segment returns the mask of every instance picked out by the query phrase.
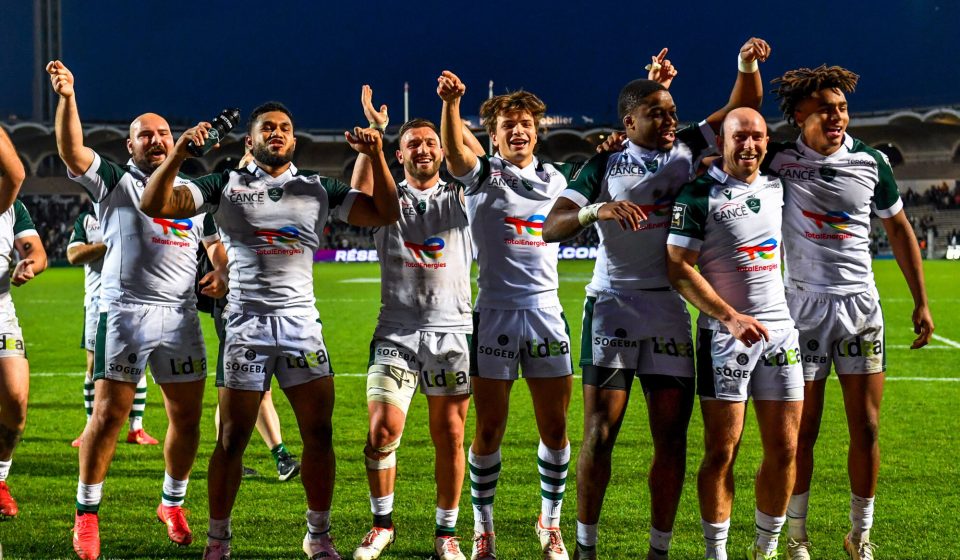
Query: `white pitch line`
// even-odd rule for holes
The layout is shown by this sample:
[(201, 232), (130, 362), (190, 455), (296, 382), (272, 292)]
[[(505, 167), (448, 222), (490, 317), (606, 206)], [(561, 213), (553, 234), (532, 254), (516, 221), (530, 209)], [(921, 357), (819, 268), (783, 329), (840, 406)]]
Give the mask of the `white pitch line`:
[(955, 341), (935, 333), (932, 334), (932, 338), (939, 341), (944, 343), (954, 348), (960, 349), (960, 342)]
[[(952, 350), (957, 348), (952, 346), (942, 345), (932, 344), (934, 345), (928, 345), (923, 347), (924, 349), (945, 350)], [(911, 345), (888, 345), (888, 348), (892, 349), (901, 350), (911, 349)]]

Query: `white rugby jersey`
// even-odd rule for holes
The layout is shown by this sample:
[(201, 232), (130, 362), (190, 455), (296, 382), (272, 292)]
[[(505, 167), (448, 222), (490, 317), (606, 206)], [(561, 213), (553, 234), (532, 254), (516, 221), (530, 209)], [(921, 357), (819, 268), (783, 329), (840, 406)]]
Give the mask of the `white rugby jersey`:
[[(90, 244), (102, 243), (103, 240), (99, 222), (94, 214), (90, 212), (81, 212), (76, 219), (68, 245), (68, 249), (75, 246)], [(102, 257), (84, 264), (85, 290), (84, 305), (89, 306), (95, 298), (99, 297), (101, 286), (101, 274), (104, 258)]]
[(252, 163), (243, 169), (226, 171), (197, 178), (187, 184), (197, 208), (214, 214), (227, 252), (229, 264), (229, 292), (227, 296), (228, 311), (273, 316), (318, 316), (313, 289), (313, 262), (328, 215), (332, 210), (336, 218), (346, 221), (357, 192), (338, 180), (320, 176), (310, 171), (299, 171), (293, 164), (276, 179)]
[(14, 241), (20, 238), (39, 235), (31, 218), (28, 211), (18, 198), (9, 209), (0, 215), (0, 301), (9, 300), (11, 283), (10, 276), (15, 267), (14, 256), (15, 248)]
[[(780, 267), (781, 259), (783, 191), (779, 178), (759, 174), (750, 185), (728, 175), (718, 165), (712, 165), (704, 176), (684, 186), (674, 205), (667, 244), (682, 247), (699, 252), (697, 263), (700, 272), (721, 298), (740, 313), (753, 316), (769, 329), (793, 328), (793, 322), (788, 311)], [(725, 330), (721, 322), (700, 312), (698, 326), (713, 330)]]
[(558, 244), (543, 242), (542, 237), (543, 224), (557, 197), (566, 189), (569, 178), (578, 165), (558, 163), (542, 163), (536, 158), (526, 168), (520, 168), (496, 155), (479, 157), (475, 168), (466, 175), (457, 179), (464, 183), (468, 215), (479, 268), (477, 308), (530, 309), (560, 305), (558, 294)]
[(860, 293), (875, 290), (870, 251), (870, 213), (872, 209), (880, 218), (890, 218), (900, 212), (903, 206), (890, 164), (884, 154), (845, 134), (842, 146), (830, 156), (823, 156), (807, 146), (799, 139), (794, 143), (771, 143), (763, 165), (764, 169), (780, 177), (786, 187), (784, 219), (785, 283), (792, 288), (838, 294)]
[(381, 267), (381, 305), (379, 324), (398, 328), (463, 333), (472, 333), (471, 282), (472, 246), (466, 213), (461, 199), (464, 188), (462, 184), (441, 182), (425, 190), (414, 189), (404, 181), (398, 185), (401, 213), (398, 223), (375, 230), (374, 239)]
[[(100, 220), (102, 238), (106, 246), (101, 275), (100, 308), (104, 311), (109, 302), (120, 301), (131, 303), (183, 307), (195, 307), (196, 254), (201, 242), (213, 242), (219, 239), (213, 219), (202, 214), (186, 219), (151, 218), (140, 210), (140, 200), (149, 175), (135, 166), (131, 159), (122, 167), (96, 153), (93, 162), (84, 174), (77, 176), (68, 172), (70, 178), (81, 184), (91, 197)], [(179, 175), (174, 184), (186, 184), (189, 180)]]
[(560, 195), (582, 207), (595, 202), (630, 201), (640, 206), (648, 217), (638, 231), (624, 230), (617, 221), (599, 221), (594, 224), (601, 239), (592, 280), (587, 287), (588, 293), (605, 289), (622, 290), (651, 289), (669, 287), (665, 261), (665, 244), (668, 234), (673, 203), (682, 186), (695, 177), (701, 157), (714, 149), (715, 133), (705, 121), (698, 126), (687, 127), (677, 132), (675, 143), (669, 151), (649, 150), (627, 141), (623, 152), (595, 154), (571, 179), (569, 187)]

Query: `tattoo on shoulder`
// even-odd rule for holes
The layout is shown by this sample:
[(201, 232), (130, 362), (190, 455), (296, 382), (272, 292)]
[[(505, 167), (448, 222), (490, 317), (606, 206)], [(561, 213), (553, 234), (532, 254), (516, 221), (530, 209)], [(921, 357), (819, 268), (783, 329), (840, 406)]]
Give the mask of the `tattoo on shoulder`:
[(173, 206), (179, 211), (193, 212), (196, 210), (193, 196), (188, 188), (182, 186), (178, 186), (174, 188), (171, 201)]

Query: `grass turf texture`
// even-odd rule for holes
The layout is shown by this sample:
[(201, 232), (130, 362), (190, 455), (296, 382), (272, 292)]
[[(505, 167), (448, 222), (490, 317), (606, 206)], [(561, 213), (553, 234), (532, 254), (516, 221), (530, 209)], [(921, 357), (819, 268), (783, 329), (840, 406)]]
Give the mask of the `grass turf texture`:
[[(890, 377), (935, 378), (931, 381), (889, 380), (882, 410), (882, 462), (873, 536), (880, 545), (879, 558), (956, 558), (958, 489), (956, 404), (960, 398), (960, 384), (955, 366), (960, 349), (938, 339), (923, 351), (910, 351), (912, 301), (893, 260), (874, 263), (887, 321)], [(82, 430), (84, 419), (81, 393), (83, 353), (78, 347), (82, 318), (82, 270), (52, 269), (14, 294), (33, 372), (26, 435), (16, 453), (8, 482), (22, 509), (18, 518), (0, 523), (0, 541), (7, 558), (73, 557), (70, 543), (77, 478), (77, 452), (68, 445)], [(346, 559), (371, 525), (362, 453), (367, 424), (364, 377), (369, 345), (379, 306), (378, 270), (376, 264), (329, 264), (316, 267), (315, 286), (333, 366), (339, 375), (334, 422), (338, 468), (332, 520), (337, 546)], [(215, 439), (213, 420), (216, 398), (212, 372), (207, 383), (201, 445), (186, 501), (197, 542), (187, 549), (174, 548), (154, 516), (164, 472), (160, 446), (141, 447), (120, 443), (105, 487), (100, 521), (103, 552), (106, 558), (199, 558), (206, 528), (206, 469)], [(233, 516), (235, 558), (290, 558), (302, 556), (299, 545), (305, 531), (305, 499), (299, 480), (279, 483), (269, 451), (255, 434), (244, 463), (261, 471), (261, 478), (244, 479)], [(599, 552), (606, 558), (638, 557), (646, 553), (649, 505), (646, 475), (652, 451), (644, 406), (636, 390), (615, 451), (613, 475), (600, 524)], [(537, 435), (527, 390), (521, 381), (515, 387), (495, 509), (500, 559), (540, 557), (533, 527), (540, 505), (536, 460)], [(434, 520), (433, 456), (422, 395), (413, 403), (398, 458), (398, 478), (394, 518), (399, 538), (383, 558), (426, 558), (432, 555)], [(847, 520), (849, 494), (846, 471), (846, 433), (839, 384), (830, 382), (807, 524), (819, 558), (840, 558)], [(758, 429), (750, 414), (736, 468), (737, 491), (728, 550), (738, 558), (753, 537), (753, 477), (760, 458)], [(674, 531), (672, 558), (695, 558), (703, 556), (694, 476), (702, 451), (702, 419), (695, 409), (689, 433), (687, 482)], [(928, 288), (938, 335), (960, 341), (955, 262), (925, 262)], [(570, 321), (575, 360), (579, 358), (579, 334), (583, 289), (592, 269), (593, 262), (562, 262), (560, 295)], [(582, 432), (582, 392), (577, 378), (569, 414), (569, 430), (573, 451), (562, 524), (568, 547), (572, 550), (575, 534), (576, 502), (575, 465)], [(163, 440), (166, 421), (159, 389), (151, 381), (144, 424), (150, 433)], [(287, 445), (298, 456), (301, 448), (291, 410), (278, 391), (275, 397)], [(464, 485), (458, 531), (469, 555), (472, 518), (468, 485)], [(215, 336), (210, 319), (203, 317), (210, 365), (215, 363)], [(467, 427), (467, 445), (473, 436), (472, 410)]]

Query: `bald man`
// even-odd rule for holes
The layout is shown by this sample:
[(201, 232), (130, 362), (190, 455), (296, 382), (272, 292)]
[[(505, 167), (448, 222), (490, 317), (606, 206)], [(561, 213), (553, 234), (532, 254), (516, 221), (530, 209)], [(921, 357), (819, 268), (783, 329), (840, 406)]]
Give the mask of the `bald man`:
[(697, 386), (705, 428), (705, 454), (698, 476), (698, 493), (708, 558), (725, 559), (733, 496), (733, 467), (742, 433), (747, 400), (752, 397), (761, 435), (763, 460), (756, 478), (756, 539), (747, 552), (748, 559), (774, 558), (795, 476), (794, 464), (804, 386), (797, 332), (787, 306), (781, 270), (783, 186), (778, 178), (760, 174), (760, 166), (768, 145), (767, 127), (761, 115), (753, 109), (742, 108), (729, 112), (722, 125), (717, 144), (723, 156), (704, 176), (684, 186), (674, 205), (667, 245), (667, 265), (670, 282), (681, 295), (700, 310), (697, 337)]
[(68, 169), (70, 178), (81, 184), (93, 200), (105, 245), (94, 363), (95, 397), (93, 415), (86, 429), (79, 453), (79, 474), (73, 544), (78, 557), (95, 560), (100, 554), (98, 516), (103, 483), (115, 450), (117, 436), (134, 402), (136, 386), (149, 364), (152, 375), (163, 391), (169, 423), (164, 446), (165, 474), (157, 518), (166, 525), (169, 539), (182, 547), (193, 541), (182, 507), (199, 440), (199, 425), (207, 366), (206, 353), (197, 313), (195, 292), (196, 252), (202, 242), (216, 269), (200, 281), (206, 294), (219, 298), (225, 291), (226, 259), (212, 218), (206, 214), (178, 220), (153, 219), (139, 211), (139, 201), (148, 178), (173, 150), (174, 142), (168, 123), (160, 116), (149, 112), (132, 121), (126, 145), (131, 159), (124, 165), (118, 165), (85, 146), (74, 91), (74, 76), (59, 60), (47, 64), (53, 88), (59, 96), (55, 127), (59, 152)]

